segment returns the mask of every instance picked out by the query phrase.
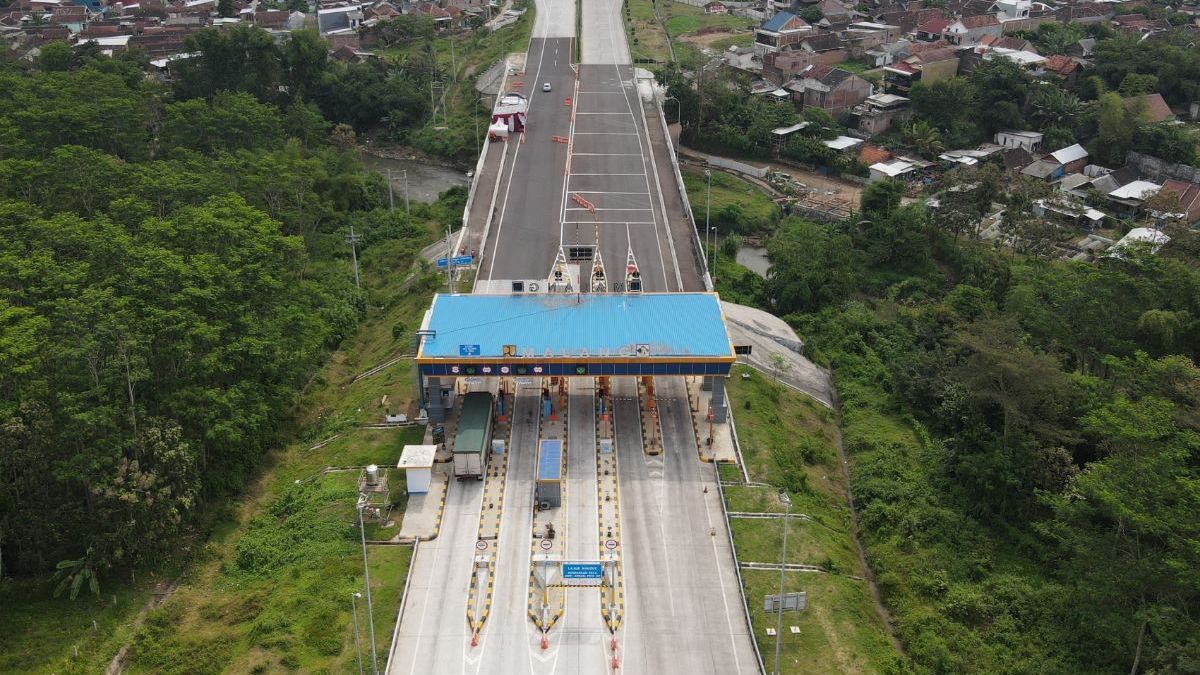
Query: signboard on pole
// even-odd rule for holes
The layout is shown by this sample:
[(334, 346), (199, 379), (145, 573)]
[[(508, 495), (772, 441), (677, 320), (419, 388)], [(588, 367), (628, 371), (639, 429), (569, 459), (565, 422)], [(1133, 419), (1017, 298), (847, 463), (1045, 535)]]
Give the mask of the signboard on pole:
[(603, 575), (603, 564), (599, 562), (564, 562), (562, 565), (562, 578), (565, 580), (571, 579), (588, 580), (600, 580)]
[(473, 257), (470, 255), (465, 255), (461, 256), (456, 256), (451, 259), (451, 263), (456, 266), (467, 266), (471, 265), (473, 261)]
[(769, 614), (779, 612), (782, 604), (782, 611), (802, 611), (807, 607), (806, 592), (795, 592), (793, 593), (787, 593), (782, 596), (776, 595), (766, 595), (764, 605), (764, 611)]

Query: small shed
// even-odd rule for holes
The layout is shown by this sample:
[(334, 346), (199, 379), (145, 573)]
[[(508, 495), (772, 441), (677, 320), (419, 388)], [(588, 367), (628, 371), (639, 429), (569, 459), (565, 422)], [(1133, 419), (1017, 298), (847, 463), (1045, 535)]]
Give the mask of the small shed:
[(557, 507), (561, 505), (562, 463), (562, 442), (558, 439), (548, 439), (540, 441), (536, 486), (536, 502), (540, 505), (551, 507)]
[(438, 446), (434, 445), (405, 445), (398, 463), (397, 468), (405, 471), (407, 491), (408, 494), (423, 494), (428, 492), (430, 487), (432, 470), (434, 463), (434, 459)]

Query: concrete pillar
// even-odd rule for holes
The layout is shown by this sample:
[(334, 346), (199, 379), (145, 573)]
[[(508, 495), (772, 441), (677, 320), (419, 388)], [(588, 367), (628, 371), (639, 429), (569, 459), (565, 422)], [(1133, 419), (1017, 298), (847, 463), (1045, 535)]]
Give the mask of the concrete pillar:
[(720, 377), (711, 377), (712, 385), (712, 393), (711, 402), (715, 423), (725, 423), (727, 420), (727, 404), (725, 394), (724, 379)]

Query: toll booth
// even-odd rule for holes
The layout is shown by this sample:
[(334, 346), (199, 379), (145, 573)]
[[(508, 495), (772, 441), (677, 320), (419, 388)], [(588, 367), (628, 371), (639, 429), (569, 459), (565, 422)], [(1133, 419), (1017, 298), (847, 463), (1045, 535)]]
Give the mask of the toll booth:
[(537, 473), (535, 499), (540, 508), (555, 508), (561, 506), (562, 478), (562, 442), (558, 439), (547, 439), (540, 442)]

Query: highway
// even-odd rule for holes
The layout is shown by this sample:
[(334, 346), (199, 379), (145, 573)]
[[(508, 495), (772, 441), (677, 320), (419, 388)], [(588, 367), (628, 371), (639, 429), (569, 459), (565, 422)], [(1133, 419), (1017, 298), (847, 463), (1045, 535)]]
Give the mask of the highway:
[(684, 384), (678, 379), (656, 378), (664, 451), (660, 456), (645, 456), (637, 414), (634, 383), (626, 378), (617, 379), (614, 405), (619, 465), (627, 617), (618, 636), (626, 673), (681, 673), (723, 675), (758, 672), (757, 662), (746, 622), (712, 467), (699, 463)]
[(446, 672), (479, 674), (508, 673), (551, 673), (557, 651), (540, 651), (540, 632), (536, 631), (528, 616), (528, 593), (530, 573), (535, 471), (539, 426), (541, 379), (534, 379), (531, 384), (518, 387), (514, 411), (507, 479), (495, 567), (494, 596), (489, 617), (480, 635), (479, 645), (467, 653), (449, 653), (444, 655)]

